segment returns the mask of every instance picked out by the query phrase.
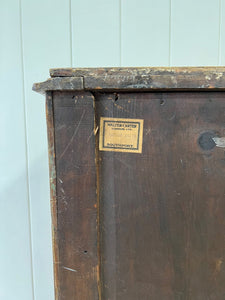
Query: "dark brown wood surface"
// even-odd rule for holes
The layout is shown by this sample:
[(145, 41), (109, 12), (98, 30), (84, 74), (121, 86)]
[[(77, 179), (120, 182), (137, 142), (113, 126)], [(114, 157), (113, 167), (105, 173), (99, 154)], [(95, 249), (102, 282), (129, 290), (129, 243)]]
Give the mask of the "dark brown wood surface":
[(96, 94), (96, 117), (132, 118), (144, 119), (143, 154), (108, 152), (100, 151), (99, 156), (99, 177), (101, 249), (101, 276), (102, 300), (136, 300), (143, 299), (159, 300), (163, 299), (170, 300), (225, 300), (225, 246), (224, 242), (225, 230), (225, 153), (223, 148), (216, 147), (212, 137), (223, 137), (225, 133), (225, 93), (125, 93), (121, 94)]
[(48, 134), (48, 142), (49, 164), (49, 170), (50, 192), (50, 197), (52, 221), (52, 242), (53, 246), (54, 274), (55, 299), (58, 300), (58, 293), (59, 281), (58, 277), (59, 271), (59, 264), (58, 249), (59, 243), (58, 239), (57, 218), (57, 210), (56, 187), (56, 172), (55, 149), (55, 134), (54, 119), (53, 96), (51, 91), (46, 94), (46, 115)]
[[(56, 202), (54, 206), (53, 214), (56, 231), (55, 240), (58, 246), (53, 249), (57, 252), (56, 284), (57, 300), (201, 300), (225, 300), (225, 294), (225, 217), (225, 152), (223, 147), (218, 147), (212, 138), (225, 136), (225, 93), (221, 92), (107, 93), (71, 92), (53, 92), (54, 110), (49, 97), (49, 128), (56, 128), (50, 134), (50, 141), (53, 134), (56, 158)], [(144, 119), (143, 149), (142, 154), (98, 151), (100, 117)]]
[(99, 299), (98, 292), (98, 281), (99, 271), (97, 249), (97, 204), (95, 154), (94, 117), (93, 96), (89, 93), (66, 93), (54, 92), (54, 114), (55, 136), (56, 170), (57, 177), (56, 188), (57, 210), (56, 214), (57, 224), (58, 257), (57, 286), (56, 294), (58, 300), (92, 300)]

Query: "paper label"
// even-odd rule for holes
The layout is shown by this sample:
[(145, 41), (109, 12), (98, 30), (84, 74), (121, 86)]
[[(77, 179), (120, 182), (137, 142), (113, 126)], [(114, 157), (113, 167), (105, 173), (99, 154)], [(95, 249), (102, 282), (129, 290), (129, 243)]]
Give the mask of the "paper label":
[(100, 122), (100, 130), (99, 149), (103, 151), (125, 152), (136, 153), (142, 153), (143, 133), (143, 120), (139, 119), (129, 119), (113, 118), (101, 117)]

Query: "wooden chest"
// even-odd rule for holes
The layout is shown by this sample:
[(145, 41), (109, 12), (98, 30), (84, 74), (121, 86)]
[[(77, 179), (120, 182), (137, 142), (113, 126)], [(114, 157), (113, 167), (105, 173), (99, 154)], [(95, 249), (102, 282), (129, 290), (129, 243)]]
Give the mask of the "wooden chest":
[(54, 69), (50, 71), (52, 78), (42, 83), (34, 83), (34, 91), (46, 93), (47, 120), (48, 130), (54, 257), (55, 292), (57, 300), (204, 300), (225, 300), (225, 116), (225, 68), (215, 67), (213, 68), (111, 68), (89, 69)]

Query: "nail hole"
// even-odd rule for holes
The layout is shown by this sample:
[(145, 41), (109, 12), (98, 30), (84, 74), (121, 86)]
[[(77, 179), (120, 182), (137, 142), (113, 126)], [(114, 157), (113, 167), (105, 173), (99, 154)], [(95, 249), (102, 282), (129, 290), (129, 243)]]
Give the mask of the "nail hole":
[(165, 104), (165, 100), (161, 99), (160, 101), (160, 105), (164, 105)]
[(115, 99), (113, 100), (117, 101), (118, 99), (118, 95), (119, 94), (115, 93)]
[(76, 97), (73, 95), (72, 98), (73, 99)]
[(84, 254), (87, 254), (89, 252), (86, 250), (84, 250)]

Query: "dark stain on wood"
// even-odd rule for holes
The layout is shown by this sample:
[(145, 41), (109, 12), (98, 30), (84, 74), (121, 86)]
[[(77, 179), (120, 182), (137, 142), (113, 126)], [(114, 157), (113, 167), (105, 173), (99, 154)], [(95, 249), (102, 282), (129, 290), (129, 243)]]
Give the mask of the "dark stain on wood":
[(57, 179), (57, 202), (58, 206), (57, 219), (59, 258), (59, 274), (58, 291), (59, 299), (98, 299), (98, 266), (97, 243), (97, 209), (95, 151), (94, 120), (93, 95), (86, 93), (59, 93), (54, 93), (55, 144)]
[(49, 168), (50, 190), (51, 211), (52, 221), (52, 240), (53, 248), (54, 270), (54, 283), (56, 300), (59, 300), (58, 296), (59, 278), (58, 279), (59, 271), (58, 267), (59, 265), (59, 255), (58, 248), (59, 244), (57, 231), (57, 209), (56, 186), (56, 172), (55, 149), (55, 132), (54, 121), (53, 100), (52, 93), (49, 91), (46, 95), (46, 115), (48, 134), (48, 141), (49, 163)]
[[(44, 92), (49, 89), (53, 91), (46, 94), (49, 147), (55, 278), (56, 300), (107, 300), (135, 300), (139, 299), (166, 300), (224, 300), (225, 262), (224, 242), (225, 226), (225, 206), (224, 197), (225, 159), (223, 147), (219, 147), (219, 139), (223, 139), (225, 132), (224, 116), (225, 108), (224, 76), (225, 72), (223, 68), (105, 68), (100, 69), (55, 69), (51, 71), (54, 82), (36, 85), (34, 89)], [(98, 151), (100, 117), (144, 119), (143, 150), (141, 154), (131, 153)], [(181, 86), (187, 91), (178, 91)], [(80, 82), (79, 86), (75, 87), (75, 82)]]
[(198, 140), (200, 147), (204, 150), (212, 150), (216, 145), (213, 139), (215, 137), (216, 137), (215, 133), (211, 132), (206, 132), (201, 134)]
[[(145, 130), (142, 154), (107, 152), (99, 152), (100, 196), (101, 240), (102, 295), (103, 299), (204, 299), (223, 299), (225, 291), (223, 283), (225, 276), (224, 261), (225, 257), (224, 248), (225, 213), (224, 196), (225, 192), (224, 181), (225, 170), (220, 161), (224, 155), (222, 150), (211, 146), (213, 134), (206, 133), (210, 129), (219, 135), (223, 135), (225, 125), (221, 126), (220, 119), (210, 124), (198, 114), (199, 108), (206, 104), (209, 98), (213, 99), (214, 106), (219, 110), (225, 111), (224, 93), (141, 93), (119, 94), (119, 103), (113, 100), (113, 94), (96, 94), (96, 109), (98, 118), (103, 116), (119, 118), (144, 118)], [(205, 152), (211, 152), (211, 156), (205, 156)], [(201, 143), (202, 137), (208, 141)]]

